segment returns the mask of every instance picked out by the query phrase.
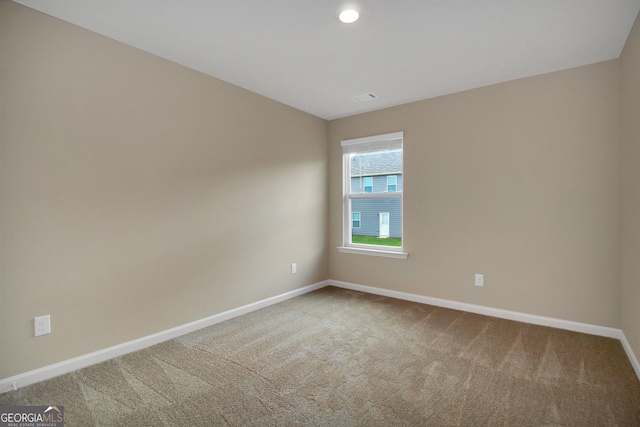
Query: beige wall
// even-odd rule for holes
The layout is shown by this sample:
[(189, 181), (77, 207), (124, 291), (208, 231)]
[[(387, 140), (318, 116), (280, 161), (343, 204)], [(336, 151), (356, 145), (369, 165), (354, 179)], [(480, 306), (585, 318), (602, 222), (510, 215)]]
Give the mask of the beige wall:
[[(620, 327), (620, 266), (619, 121), (620, 111), (618, 61), (611, 61), (524, 79), (337, 120), (330, 122), (330, 223), (329, 266), (332, 279), (509, 310), (612, 327)], [(402, 260), (339, 253), (335, 248), (341, 241), (341, 140), (396, 131), (405, 131), (404, 202), (404, 242), (410, 258)], [(474, 273), (485, 274), (485, 287), (474, 287)]]
[(640, 358), (640, 18), (638, 18), (628, 39), (621, 56), (622, 94), (623, 105), (622, 162), (623, 227), (622, 238), (622, 328), (637, 357)]
[[(10, 2), (0, 1), (0, 116), (0, 238), (0, 379), (131, 340), (326, 279), (328, 275), (326, 243), (327, 227), (327, 125), (325, 121), (175, 64)], [(33, 317), (51, 313), (53, 334), (33, 338)], [(298, 274), (290, 275), (290, 263), (297, 262)]]

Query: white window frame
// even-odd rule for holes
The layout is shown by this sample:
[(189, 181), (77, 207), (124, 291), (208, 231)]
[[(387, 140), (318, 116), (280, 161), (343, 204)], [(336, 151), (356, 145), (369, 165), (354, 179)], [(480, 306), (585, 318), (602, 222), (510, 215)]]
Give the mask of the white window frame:
[[(379, 256), (406, 259), (409, 254), (404, 251), (404, 230), (401, 224), (403, 232), (402, 247), (357, 244), (351, 243), (352, 227), (352, 220), (351, 201), (355, 199), (378, 198), (399, 198), (402, 205), (403, 191), (373, 193), (365, 193), (363, 184), (361, 193), (351, 193), (351, 153), (358, 152), (376, 151), (397, 148), (403, 148), (404, 132), (395, 132), (386, 134), (346, 140), (341, 141), (343, 152), (343, 244), (337, 248), (340, 252), (345, 253)], [(400, 220), (402, 224), (402, 214)]]

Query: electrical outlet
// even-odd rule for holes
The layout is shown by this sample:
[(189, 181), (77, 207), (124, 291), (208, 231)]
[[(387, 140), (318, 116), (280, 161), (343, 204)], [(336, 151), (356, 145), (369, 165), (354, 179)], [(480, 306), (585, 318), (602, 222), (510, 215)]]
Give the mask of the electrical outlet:
[(297, 266), (296, 263), (292, 263), (291, 266), (291, 274), (296, 274), (297, 270)]
[(37, 317), (34, 319), (35, 331), (35, 336), (39, 336), (51, 333), (51, 324), (50, 315), (46, 315), (44, 316)]
[(484, 278), (483, 274), (475, 274), (475, 286), (480, 286), (480, 287), (484, 285)]

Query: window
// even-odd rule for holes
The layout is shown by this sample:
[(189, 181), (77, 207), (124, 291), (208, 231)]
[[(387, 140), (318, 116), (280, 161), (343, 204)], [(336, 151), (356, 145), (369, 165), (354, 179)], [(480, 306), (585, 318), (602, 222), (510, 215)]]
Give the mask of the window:
[(363, 183), (364, 193), (372, 193), (373, 191), (373, 177), (364, 177), (363, 179)]
[(397, 190), (397, 175), (391, 175), (387, 176), (387, 192), (396, 192)]
[(361, 213), (359, 212), (352, 212), (352, 228), (360, 228), (360, 223)]
[(342, 252), (405, 258), (409, 255), (403, 251), (402, 218), (402, 203), (403, 193), (401, 184), (403, 172), (403, 132), (388, 134), (342, 141), (343, 155), (343, 182), (344, 186), (343, 201), (343, 246), (337, 248)]

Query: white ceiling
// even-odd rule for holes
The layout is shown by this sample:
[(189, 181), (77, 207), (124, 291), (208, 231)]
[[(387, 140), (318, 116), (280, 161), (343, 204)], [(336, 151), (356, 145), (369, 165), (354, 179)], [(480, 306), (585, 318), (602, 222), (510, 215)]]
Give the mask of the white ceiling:
[[(618, 58), (640, 8), (640, 0), (358, 0), (353, 1), (319, 0), (13, 0), (21, 4), (247, 89), (325, 119), (332, 119), (520, 78)], [(338, 12), (350, 2), (360, 11), (360, 20), (353, 24), (341, 24), (337, 18)], [(365, 103), (354, 103), (350, 97), (373, 91), (379, 98)]]

